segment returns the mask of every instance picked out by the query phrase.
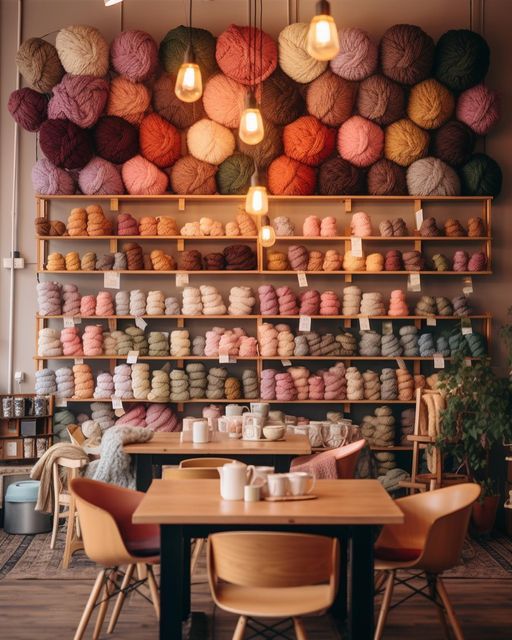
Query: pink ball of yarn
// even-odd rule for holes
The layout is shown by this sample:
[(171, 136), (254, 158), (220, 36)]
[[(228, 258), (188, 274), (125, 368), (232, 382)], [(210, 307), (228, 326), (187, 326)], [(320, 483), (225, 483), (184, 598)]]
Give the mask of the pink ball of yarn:
[(32, 89), (26, 87), (13, 91), (10, 95), (8, 102), (8, 109), (15, 122), (28, 131), (38, 131), (41, 125), (47, 118), (47, 107), (48, 105), (46, 96)]
[(358, 28), (344, 28), (338, 32), (340, 47), (340, 51), (330, 63), (331, 70), (338, 75), (345, 79), (359, 81), (373, 74), (377, 68), (378, 58), (378, 49), (376, 44), (371, 41), (369, 35), (364, 31)]
[[(216, 50), (216, 59), (219, 66), (225, 75), (245, 85), (251, 85), (259, 83), (268, 78), (277, 67), (278, 53), (277, 44), (269, 35), (259, 29), (231, 24), (217, 39)], [(253, 57), (255, 52), (257, 52), (255, 61)]]
[(96, 311), (96, 297), (93, 295), (85, 295), (87, 296), (82, 296), (81, 300), (80, 309), (80, 315), (86, 317), (94, 316)]
[(483, 252), (477, 252), (472, 254), (468, 262), (467, 269), (474, 272), (483, 271), (486, 265), (487, 261), (486, 254)]
[(212, 120), (228, 128), (238, 128), (241, 115), (245, 107), (245, 103), (247, 92), (247, 88), (239, 82), (223, 74), (217, 74), (209, 79), (206, 85), (203, 96), (203, 103), (207, 116)]
[(258, 289), (258, 294), (260, 307), (260, 311), (262, 315), (276, 315), (279, 313), (279, 309), (277, 293), (272, 285), (261, 285)]
[(367, 213), (361, 211), (353, 214), (351, 222), (351, 231), (352, 235), (360, 237), (366, 237), (372, 235), (372, 229), (371, 220)]
[(75, 76), (66, 74), (60, 83), (53, 87), (53, 95), (48, 104), (48, 117), (55, 119), (68, 119), (82, 128), (89, 128), (95, 125), (105, 108), (109, 93), (109, 83), (104, 79), (91, 76)]
[(453, 260), (453, 271), (468, 271), (468, 262), (469, 256), (465, 251), (461, 250), (457, 250), (454, 255)]
[(338, 150), (342, 158), (359, 167), (367, 167), (374, 163), (382, 157), (384, 146), (384, 132), (378, 125), (360, 116), (356, 115), (347, 120), (339, 129), (337, 143)]
[(335, 237), (337, 233), (337, 222), (335, 216), (327, 216), (322, 219), (321, 223), (320, 232), (321, 237)]
[(149, 79), (156, 69), (158, 61), (158, 51), (156, 42), (148, 33), (138, 30), (128, 30), (120, 33), (111, 44), (110, 53), (111, 62), (112, 66), (117, 73), (127, 78), (133, 82), (141, 82)]
[(320, 302), (320, 295), (318, 291), (314, 290), (308, 290), (301, 294), (300, 299), (300, 307), (299, 314), (311, 316), (319, 314)]
[(479, 135), (486, 135), (489, 131), (498, 121), (500, 117), (500, 106), (497, 92), (490, 89), (483, 84), (479, 84), (461, 93), (457, 101), (456, 110), (456, 118), (468, 126)]
[(160, 195), (165, 193), (168, 183), (168, 176), (156, 166), (138, 154), (122, 165), (122, 179), (129, 194), (134, 195)]
[(72, 175), (65, 170), (57, 167), (50, 162), (47, 158), (42, 158), (33, 165), (31, 176), (33, 188), (36, 193), (44, 195), (71, 195), (75, 193), (75, 182)]
[(80, 172), (78, 178), (78, 184), (83, 194), (92, 195), (119, 195), (124, 193), (124, 185), (119, 171), (115, 165), (99, 157), (94, 157)]
[(316, 237), (320, 236), (321, 226), (321, 222), (318, 216), (311, 215), (306, 217), (303, 224), (303, 235), (309, 237)]

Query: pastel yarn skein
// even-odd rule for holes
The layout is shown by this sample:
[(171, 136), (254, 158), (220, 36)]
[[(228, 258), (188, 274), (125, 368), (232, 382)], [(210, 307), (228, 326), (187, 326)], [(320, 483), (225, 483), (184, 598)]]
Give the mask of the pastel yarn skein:
[(153, 402), (157, 402), (168, 401), (170, 398), (170, 385), (169, 374), (164, 370), (153, 370), (151, 377), (151, 388), (147, 396), (148, 401)]
[(341, 270), (343, 263), (343, 259), (339, 252), (333, 249), (326, 250), (326, 252), (322, 267), (324, 271), (337, 271)]
[(57, 392), (57, 388), (55, 371), (48, 368), (46, 368), (35, 372), (35, 393), (38, 395), (45, 395), (52, 394)]
[(360, 335), (359, 348), (359, 352), (361, 356), (376, 357), (380, 356), (381, 352), (381, 348), (382, 336), (378, 333), (374, 331), (362, 331)]
[(383, 368), (381, 374), (380, 378), (381, 384), (381, 400), (391, 400), (398, 399), (398, 385), (396, 373), (395, 369), (387, 368)]
[(482, 251), (480, 252), (476, 252), (471, 255), (469, 259), (467, 267), (468, 271), (477, 272), (482, 271), (486, 268), (487, 259), (486, 254)]
[(65, 254), (65, 269), (68, 271), (80, 271), (80, 258), (78, 252), (72, 251)]
[(66, 327), (61, 330), (60, 335), (60, 341), (62, 345), (62, 355), (69, 356), (79, 356), (83, 355), (82, 341), (76, 326), (72, 327)]
[[(309, 250), (308, 262), (306, 270), (308, 271), (320, 271), (325, 270), (324, 263), (325, 259), (324, 255), (321, 251), (317, 250)], [(339, 265), (334, 268), (339, 270)], [(337, 254), (339, 252), (333, 252)]]
[[(294, 384), (292, 376), (287, 372), (280, 372), (275, 374), (275, 389), (276, 399), (283, 402), (293, 401), (297, 399), (297, 391)], [(323, 396), (323, 390), (322, 392), (322, 398)]]
[(388, 311), (388, 315), (396, 317), (405, 316), (409, 316), (409, 310), (406, 301), (406, 297), (405, 293), (401, 290), (392, 290), (390, 298), (390, 302)]
[(329, 400), (345, 400), (347, 393), (347, 385), (345, 364), (341, 363), (337, 363), (335, 366), (331, 367), (326, 371), (322, 372), (324, 383), (324, 399)]
[(278, 332), (274, 325), (269, 323), (263, 323), (257, 327), (258, 342), (260, 355), (264, 357), (273, 357), (277, 356), (278, 336)]
[(372, 236), (373, 232), (370, 218), (368, 214), (362, 211), (353, 214), (350, 225), (351, 235), (358, 237), (365, 237)]
[(343, 293), (343, 300), (342, 315), (350, 316), (359, 314), (362, 296), (362, 293), (360, 288), (354, 285), (351, 285), (344, 288)]
[(77, 399), (88, 399), (93, 396), (94, 388), (94, 379), (90, 365), (82, 364), (80, 365), (74, 365), (73, 369), (75, 392), (73, 397)]
[(273, 219), (272, 225), (274, 229), (275, 233), (277, 237), (290, 237), (295, 235), (295, 226), (291, 220), (286, 216), (278, 216)]
[(93, 295), (86, 295), (82, 296), (80, 306), (80, 316), (86, 317), (90, 317), (96, 315), (96, 297)]
[(282, 286), (277, 289), (276, 292), (278, 299), (279, 311), (279, 315), (297, 315), (299, 310), (296, 297), (294, 293), (289, 286)]
[(153, 404), (148, 407), (146, 413), (146, 428), (155, 432), (172, 432), (179, 429), (179, 422), (177, 417), (174, 413), (171, 408), (162, 404)]
[(220, 339), (225, 329), (218, 327), (213, 327), (212, 330), (206, 332), (205, 337), (205, 347), (204, 351), (206, 357), (217, 357), (219, 354), (219, 349)]
[(167, 336), (163, 332), (157, 331), (151, 331), (148, 335), (149, 356), (158, 356), (160, 357), (169, 355), (169, 345)]
[(403, 348), (398, 337), (393, 334), (387, 334), (382, 336), (381, 349), (381, 355), (384, 357), (393, 358), (400, 357), (403, 353)]
[(308, 386), (309, 371), (306, 367), (302, 366), (296, 366), (292, 367), (289, 367), (287, 371), (291, 377), (296, 390), (297, 396), (297, 400), (307, 400), (309, 397), (309, 384)]
[(122, 316), (130, 314), (130, 291), (120, 290), (115, 293), (115, 313)]
[(252, 336), (241, 336), (239, 346), (239, 356), (248, 358), (251, 357), (256, 357), (258, 354), (258, 343), (256, 338)]
[(56, 395), (63, 398), (71, 398), (74, 394), (74, 377), (72, 369), (68, 367), (60, 367), (55, 372), (55, 379), (57, 388)]
[(112, 375), (108, 372), (99, 372), (96, 378), (96, 384), (93, 395), (94, 399), (109, 399), (115, 395), (114, 387), (114, 383)]
[(182, 294), (182, 315), (202, 315), (202, 308), (201, 293), (199, 287), (186, 286), (188, 287), (184, 287)]
[(316, 290), (309, 289), (300, 294), (300, 302), (299, 315), (303, 315), (310, 316), (318, 315), (320, 311), (320, 304), (321, 298), (320, 293)]
[(461, 317), (469, 316), (470, 312), (470, 307), (468, 299), (464, 295), (460, 295), (452, 298), (453, 311), (453, 315)]
[(258, 396), (258, 382), (257, 371), (250, 369), (244, 369), (242, 373), (242, 377), (243, 395), (245, 399), (256, 399)]
[(218, 348), (219, 354), (233, 356), (238, 356), (239, 346), (239, 341), (240, 337), (236, 331), (230, 330), (224, 330), (221, 336), (218, 344)]
[(319, 237), (321, 234), (321, 222), (319, 216), (311, 215), (306, 217), (303, 223), (303, 235), (309, 237)]
[(360, 256), (354, 256), (350, 250), (345, 253), (343, 260), (343, 270), (348, 272), (365, 271), (366, 265), (366, 259), (364, 255)]
[(295, 271), (306, 271), (309, 257), (309, 253), (307, 248), (303, 245), (290, 245), (288, 249), (288, 260), (290, 264), (291, 269)]
[(210, 285), (201, 285), (200, 290), (203, 315), (225, 315), (227, 310), (221, 295), (215, 287)]
[(468, 253), (462, 250), (458, 250), (454, 252), (453, 261), (453, 271), (468, 271), (468, 262), (469, 258)]
[(94, 402), (90, 404), (91, 410), (91, 419), (95, 421), (99, 425), (101, 430), (104, 431), (114, 425), (115, 419), (114, 421), (115, 416), (114, 411), (109, 403), (98, 402)]
[(77, 285), (73, 284), (66, 284), (62, 286), (62, 299), (63, 303), (62, 308), (62, 315), (74, 316), (79, 315), (80, 311), (80, 305), (81, 297)]
[(258, 287), (258, 293), (260, 312), (263, 315), (277, 315), (279, 311), (278, 295), (275, 289), (272, 285), (262, 285)]
[(364, 400), (364, 383), (362, 375), (356, 367), (348, 367), (346, 370), (347, 392), (347, 399), (352, 401), (357, 400)]
[(334, 291), (330, 290), (323, 291), (320, 296), (320, 303), (319, 314), (323, 316), (335, 315), (339, 315), (340, 309), (341, 304), (338, 295)]
[(263, 369), (261, 373), (260, 388), (260, 395), (262, 400), (276, 400), (276, 383), (275, 379), (278, 372), (274, 369)]
[(368, 370), (362, 374), (363, 382), (363, 387), (364, 399), (369, 400), (376, 400), (380, 399), (381, 389), (381, 385), (378, 373), (374, 371)]
[(335, 216), (327, 216), (322, 219), (320, 226), (320, 237), (336, 237), (337, 233), (337, 222)]
[(180, 307), (178, 299), (175, 297), (166, 297), (164, 301), (165, 306), (164, 309), (164, 315), (169, 316), (180, 315)]
[(159, 290), (149, 291), (147, 295), (146, 302), (146, 315), (153, 316), (160, 315), (164, 315), (165, 305), (165, 297), (163, 292)]
[(146, 314), (146, 293), (139, 289), (135, 289), (130, 291), (129, 311), (131, 316), (138, 317), (142, 316)]
[(281, 357), (286, 358), (293, 356), (294, 348), (294, 338), (293, 334), (290, 329), (287, 325), (275, 325), (278, 332), (277, 337), (277, 355)]
[(197, 356), (204, 356), (205, 346), (206, 341), (204, 336), (195, 336), (192, 341), (192, 355)]
[(256, 300), (252, 287), (242, 286), (237, 286), (230, 288), (228, 314), (231, 315), (248, 315), (252, 314)]
[(173, 402), (184, 402), (190, 399), (189, 384), (189, 380), (187, 372), (179, 369), (174, 369), (169, 373), (170, 385), (170, 400)]
[(100, 325), (87, 325), (84, 330), (83, 337), (83, 352), (85, 356), (95, 356), (102, 355), (103, 351), (103, 327)]
[(366, 272), (381, 272), (384, 268), (384, 256), (379, 253), (372, 253), (367, 256), (366, 261)]
[(185, 368), (189, 383), (189, 388), (188, 386), (189, 394), (191, 399), (200, 399), (206, 397), (207, 379), (207, 373), (204, 364), (199, 362), (192, 363), (188, 363)]
[(399, 328), (400, 342), (403, 348), (403, 355), (406, 357), (414, 357), (419, 356), (418, 337), (417, 338), (418, 329), (413, 325), (405, 325)]
[[(322, 375), (310, 375), (308, 379), (308, 395), (310, 400), (323, 400), (325, 392), (325, 383)], [(277, 399), (280, 399), (277, 392), (276, 393)]]
[(96, 301), (96, 315), (101, 316), (114, 316), (114, 304), (111, 293), (107, 291), (101, 291), (97, 294)]
[(378, 292), (366, 292), (362, 294), (360, 313), (363, 315), (370, 316), (374, 316), (385, 315), (385, 309), (383, 297), (382, 293)]
[(59, 284), (54, 282), (39, 282), (36, 287), (38, 308), (38, 314), (44, 316), (57, 315), (61, 315), (62, 311), (61, 298), (61, 289)]
[(170, 332), (170, 355), (176, 357), (181, 357), (190, 355), (191, 343), (190, 338), (189, 331), (184, 329), (177, 329)]
[(66, 264), (65, 257), (61, 253), (53, 252), (48, 255), (46, 267), (46, 271), (66, 271)]
[(62, 355), (62, 347), (60, 339), (60, 333), (57, 329), (49, 328), (43, 328), (39, 330), (38, 337), (38, 355), (48, 358)]

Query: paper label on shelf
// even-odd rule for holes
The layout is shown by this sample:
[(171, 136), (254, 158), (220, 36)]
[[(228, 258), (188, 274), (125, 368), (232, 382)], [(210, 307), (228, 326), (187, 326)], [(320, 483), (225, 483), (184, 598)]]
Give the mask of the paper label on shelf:
[(114, 289), (120, 289), (120, 273), (115, 271), (106, 271), (104, 274), (104, 287)]
[(143, 330), (147, 327), (147, 323), (144, 319), (140, 317), (136, 317), (135, 320), (135, 324), (139, 329)]
[(392, 321), (384, 321), (382, 324), (382, 334), (385, 335), (389, 335), (393, 334), (393, 326)]
[(401, 358), (397, 358), (396, 361), (399, 368), (400, 369), (407, 370), (407, 367), (404, 360)]
[(185, 273), (177, 273), (175, 277), (176, 286), (179, 287), (183, 287), (188, 284), (189, 284), (189, 274)]
[(351, 252), (354, 257), (361, 257), (363, 256), (362, 245), (362, 241), (361, 237), (354, 236), (352, 237), (351, 238)]
[(464, 358), (464, 364), (466, 367), (470, 367), (472, 366), (472, 362), (470, 358)]
[(444, 357), (442, 354), (438, 353), (434, 353), (433, 355), (434, 363), (434, 368), (439, 369), (444, 369), (445, 367), (445, 362)]
[(421, 290), (421, 278), (419, 273), (410, 273), (408, 277), (407, 284), (407, 288), (409, 291), (416, 292), (420, 292)]
[(139, 351), (133, 350), (128, 352), (127, 357), (127, 364), (136, 364), (138, 359), (139, 353)]
[(57, 395), (55, 402), (55, 406), (58, 408), (62, 408), (67, 407), (67, 400), (64, 398), (58, 397)]
[(75, 358), (74, 360), (74, 364), (76, 365), (80, 365), (83, 364), (84, 361), (83, 358)]
[(233, 364), (237, 362), (236, 356), (232, 356), (228, 354), (219, 354), (219, 363), (222, 364)]
[(122, 410), (123, 408), (122, 400), (120, 398), (113, 396), (111, 398), (112, 408), (115, 410)]
[(298, 272), (297, 275), (299, 287), (307, 287), (308, 285), (307, 277), (305, 273), (303, 272)]
[(75, 325), (78, 325), (82, 323), (82, 318), (79, 316), (74, 316), (73, 319)]
[(292, 365), (292, 362), (290, 360), (284, 359), (285, 360), (281, 360), (282, 366), (283, 366), (287, 367)]
[(361, 331), (366, 331), (370, 330), (370, 322), (369, 317), (365, 316), (359, 318), (359, 326)]
[(311, 329), (311, 318), (312, 317), (304, 315), (300, 317), (299, 322), (299, 331), (310, 331)]
[(63, 324), (64, 328), (71, 328), (75, 326), (75, 323), (73, 317), (64, 317), (63, 320)]
[(463, 286), (462, 290), (463, 294), (467, 296), (474, 292), (472, 278), (473, 277), (469, 276), (463, 278)]
[(436, 318), (431, 316), (427, 316), (426, 323), (427, 326), (436, 326), (437, 322)]
[(415, 212), (416, 226), (417, 230), (419, 230), (423, 222), (423, 209), (419, 209), (419, 210)]
[(461, 329), (462, 335), (468, 335), (473, 333), (472, 327), (471, 320), (470, 318), (462, 318), (461, 321)]
[(116, 409), (114, 412), (115, 416), (118, 418), (122, 417), (127, 412), (123, 409), (125, 408), (119, 408), (121, 409)]
[(16, 441), (10, 442), (12, 441), (8, 441), (5, 445), (5, 457), (17, 457), (17, 443)]

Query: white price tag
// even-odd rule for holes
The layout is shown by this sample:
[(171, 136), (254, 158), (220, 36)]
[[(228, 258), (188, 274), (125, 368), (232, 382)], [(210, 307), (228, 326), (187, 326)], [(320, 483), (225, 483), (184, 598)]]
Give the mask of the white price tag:
[(284, 359), (285, 360), (281, 360), (282, 366), (283, 366), (287, 367), (292, 365), (292, 362), (290, 360)]
[(389, 335), (393, 334), (393, 325), (391, 321), (384, 321), (382, 324), (382, 334), (385, 335)]
[(121, 409), (116, 409), (114, 412), (115, 416), (119, 418), (123, 416), (127, 412), (123, 409), (125, 408), (119, 408)]
[(462, 335), (469, 335), (473, 333), (472, 327), (471, 320), (470, 318), (463, 318), (461, 321), (461, 331)]
[(368, 317), (364, 316), (359, 318), (359, 326), (361, 331), (365, 331), (370, 330), (370, 322)]
[(427, 316), (426, 325), (429, 326), (436, 326), (437, 322), (436, 318), (431, 316)]
[(307, 277), (305, 273), (303, 272), (298, 272), (297, 275), (299, 287), (307, 287), (308, 285)]
[(138, 359), (139, 353), (139, 351), (133, 350), (128, 352), (127, 357), (127, 364), (136, 364)]
[(63, 320), (63, 324), (64, 328), (70, 328), (75, 326), (75, 323), (73, 317), (64, 317)]
[(189, 284), (189, 274), (187, 273), (177, 273), (175, 277), (175, 282), (177, 287), (183, 287), (188, 284)]
[(112, 408), (115, 410), (122, 410), (123, 408), (122, 400), (120, 398), (113, 396), (111, 398)]
[(10, 442), (12, 441), (8, 441), (5, 445), (5, 453), (6, 457), (8, 457), (12, 458), (17, 456), (17, 445), (16, 441)]
[(472, 366), (472, 362), (470, 358), (464, 358), (464, 364), (466, 367), (470, 367)]
[(56, 400), (55, 404), (57, 408), (60, 408), (67, 407), (67, 401), (65, 398), (57, 397), (56, 396)]
[(438, 353), (434, 353), (433, 355), (434, 361), (434, 368), (439, 369), (444, 369), (445, 367), (445, 362), (444, 357), (442, 354)]
[(354, 257), (361, 257), (363, 256), (362, 245), (362, 241), (361, 237), (359, 237), (353, 236), (355, 237), (351, 237), (351, 252)]
[(77, 365), (82, 365), (84, 362), (83, 358), (75, 358), (74, 360), (74, 364)]
[(120, 273), (116, 271), (106, 271), (104, 274), (104, 287), (114, 289), (120, 289)]
[(472, 278), (473, 277), (469, 276), (464, 278), (463, 279), (463, 286), (462, 290), (463, 294), (467, 296), (474, 292)]
[(222, 364), (229, 364), (237, 361), (236, 360), (236, 359), (228, 354), (219, 354), (219, 363)]
[(299, 331), (310, 331), (311, 329), (311, 317), (309, 316), (301, 316), (299, 320)]
[(418, 273), (410, 273), (408, 277), (407, 286), (408, 290), (410, 291), (417, 292), (421, 291), (421, 281), (420, 274)]
[(423, 217), (423, 209), (419, 209), (419, 210), (415, 212), (416, 226), (417, 230), (419, 230), (422, 224), (424, 218)]
[(144, 319), (140, 317), (136, 317), (135, 320), (135, 324), (139, 329), (143, 330), (147, 327), (147, 323)]
[(82, 318), (79, 316), (73, 316), (74, 324), (78, 325), (82, 323)]
[(407, 370), (407, 367), (404, 360), (400, 358), (397, 358), (396, 361), (399, 368), (399, 369), (406, 370)]

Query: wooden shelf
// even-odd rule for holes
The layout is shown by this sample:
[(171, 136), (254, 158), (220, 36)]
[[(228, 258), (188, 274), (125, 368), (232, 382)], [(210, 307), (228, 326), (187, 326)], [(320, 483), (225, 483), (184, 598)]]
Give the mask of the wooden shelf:
[[(392, 361), (400, 359), (406, 361), (434, 361), (433, 356), (422, 357), (392, 356), (343, 356), (339, 355), (321, 356), (310, 355), (308, 356), (252, 356), (248, 357), (236, 356), (231, 356), (236, 362), (241, 361), (343, 361)], [(63, 360), (67, 361), (78, 360), (127, 360), (127, 354), (123, 355), (111, 354), (104, 355), (92, 356), (81, 355), (71, 356), (66, 355), (60, 356), (33, 356), (34, 361), (51, 361)], [(167, 356), (138, 356), (138, 361), (213, 361), (222, 364), (235, 364), (233, 363), (220, 363), (219, 356), (196, 356), (192, 355), (182, 356)], [(479, 360), (480, 358), (467, 356), (465, 359), (470, 360)], [(444, 361), (450, 361), (453, 357), (444, 357)]]
[[(337, 405), (344, 404), (348, 405), (355, 404), (362, 404), (375, 405), (384, 403), (389, 404), (414, 405), (416, 401), (390, 400), (385, 400), (381, 399), (375, 400), (346, 400), (342, 399), (330, 400), (294, 400), (290, 401), (274, 400), (265, 400), (260, 398), (242, 399), (213, 399), (209, 398), (193, 399), (186, 401), (179, 402), (168, 400), (151, 401), (142, 399), (129, 398), (131, 399), (121, 399), (122, 403), (163, 404), (202, 404), (207, 403), (211, 404), (220, 403), (235, 403), (237, 404), (255, 402), (264, 402), (272, 404), (296, 404), (300, 405), (305, 404), (322, 404)], [(71, 398), (56, 398), (56, 406), (60, 407), (62, 402), (71, 403), (111, 402), (111, 398), (91, 398), (81, 399)]]
[(83, 236), (73, 236), (66, 235), (62, 236), (36, 236), (36, 240), (44, 241), (65, 240), (63, 241), (76, 240), (84, 241), (105, 240), (174, 240), (178, 241), (183, 240), (198, 241), (224, 241), (229, 240), (238, 242), (241, 241), (257, 241), (258, 236), (188, 236), (176, 235), (172, 236), (158, 235), (121, 235)]
[[(268, 195), (269, 201), (309, 202), (313, 201), (334, 202), (359, 201), (388, 202), (485, 202), (494, 200), (492, 196), (425, 196), (403, 195), (380, 196), (366, 195), (318, 195), (314, 194), (306, 196)], [(180, 200), (210, 202), (223, 201), (244, 202), (246, 195), (223, 195), (219, 194), (209, 195), (182, 195), (174, 194), (152, 195), (130, 195), (126, 194), (118, 195), (57, 195), (35, 194), (35, 198), (43, 201), (62, 200), (66, 201), (83, 200), (96, 200), (105, 201), (109, 200), (126, 201), (171, 202)]]
[(51, 271), (45, 270), (37, 270), (36, 274), (65, 275), (104, 275), (107, 273), (118, 273), (123, 276), (130, 275), (179, 275), (181, 274), (190, 276), (193, 275), (224, 275), (228, 274), (237, 275), (251, 275), (261, 273), (256, 270), (199, 270), (195, 271), (167, 270), (86, 270), (78, 270), (74, 271), (62, 270)]
[[(87, 316), (51, 315), (45, 316), (37, 314), (36, 319), (53, 319), (76, 318), (81, 320), (120, 319), (134, 320), (138, 317), (144, 319), (167, 319), (200, 320), (216, 319), (231, 320), (249, 319), (253, 320), (278, 319), (284, 320), (299, 319), (303, 316), (297, 315), (264, 315), (260, 314), (242, 315), (146, 315), (139, 316), (123, 315), (97, 316)], [(352, 320), (356, 321), (362, 318), (368, 318), (371, 320), (401, 321), (402, 320), (418, 320), (425, 321), (429, 319), (442, 320), (461, 320), (465, 318), (473, 320), (484, 319), (492, 319), (491, 314), (477, 314), (479, 315), (459, 316), (445, 316), (441, 315), (423, 316), (412, 315), (406, 316), (398, 316), (380, 315), (374, 316), (354, 315), (350, 316), (344, 315), (315, 315), (309, 316), (313, 320)]]
[(459, 276), (490, 275), (493, 271), (431, 271), (427, 270), (419, 271), (407, 271), (403, 270), (399, 271), (342, 271), (293, 271), (287, 270), (281, 271), (264, 270), (257, 272), (264, 275), (271, 276), (279, 275), (296, 276), (300, 273), (310, 276), (323, 276), (344, 275), (357, 276), (361, 275), (380, 276), (396, 275), (407, 276), (414, 274), (422, 275), (449, 276)]
[[(159, 235), (113, 235), (91, 236), (87, 235), (77, 236), (61, 235), (63, 236), (36, 236), (36, 240), (45, 241), (61, 240), (65, 241), (76, 240), (84, 241), (105, 240), (159, 240), (212, 241), (257, 241), (259, 236), (191, 236), (175, 235), (171, 236)], [(493, 239), (489, 236), (479, 236), (475, 237), (467, 236), (436, 236), (432, 237), (414, 236), (367, 236), (360, 239), (364, 242), (368, 241), (375, 242), (405, 242), (412, 241), (431, 242), (488, 241)], [(281, 241), (292, 242), (298, 241), (305, 242), (340, 242), (349, 241), (356, 236), (346, 235), (325, 237), (321, 236), (276, 236), (276, 244)]]

